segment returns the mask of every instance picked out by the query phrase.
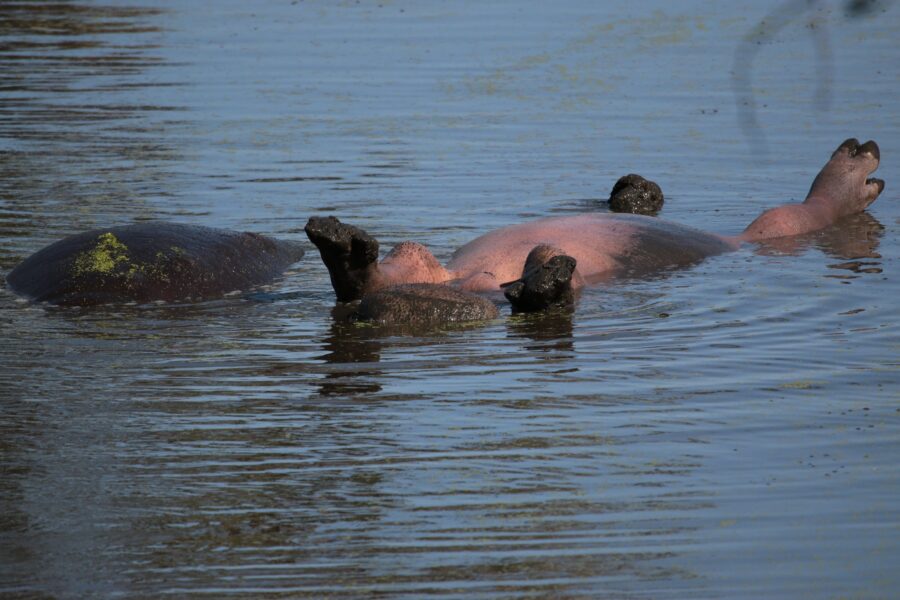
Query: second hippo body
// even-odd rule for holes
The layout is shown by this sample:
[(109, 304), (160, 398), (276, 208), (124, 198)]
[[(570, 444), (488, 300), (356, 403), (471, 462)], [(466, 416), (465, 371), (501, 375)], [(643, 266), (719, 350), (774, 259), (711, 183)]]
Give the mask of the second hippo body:
[(249, 289), (270, 282), (305, 254), (300, 244), (251, 233), (165, 222), (149, 222), (94, 230), (70, 236), (48, 246), (29, 257), (8, 274), (7, 283), (13, 291), (35, 301), (61, 305), (90, 305), (124, 302), (182, 301), (216, 297), (233, 291)]

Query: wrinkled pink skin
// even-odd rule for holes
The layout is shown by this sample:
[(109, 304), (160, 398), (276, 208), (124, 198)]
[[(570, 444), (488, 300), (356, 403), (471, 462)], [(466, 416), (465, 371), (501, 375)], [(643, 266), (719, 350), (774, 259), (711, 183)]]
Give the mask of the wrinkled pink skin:
[(742, 243), (807, 233), (828, 226), (844, 216), (862, 211), (875, 200), (884, 187), (883, 181), (866, 179), (879, 165), (879, 151), (874, 141), (862, 145), (852, 138), (841, 145), (815, 179), (804, 203), (783, 205), (766, 211), (755, 220), (739, 236), (718, 236), (653, 217), (613, 214), (590, 214), (546, 218), (493, 231), (461, 247), (444, 268), (424, 246), (411, 242), (402, 243), (384, 258), (373, 275), (369, 291), (398, 283), (455, 283), (467, 291), (497, 291), (501, 284), (521, 277), (526, 256), (537, 244), (547, 244), (576, 259), (577, 269), (572, 286), (583, 285), (583, 280), (596, 281), (623, 269), (660, 264), (656, 255), (677, 252), (680, 246), (692, 246), (695, 255), (710, 255), (739, 247)]
[(619, 223), (615, 215), (585, 214), (570, 217), (548, 218), (503, 228), (484, 235), (458, 249), (444, 269), (424, 246), (409, 242), (401, 243), (402, 251), (398, 255), (396, 247), (380, 264), (378, 271), (385, 280), (378, 286), (403, 282), (442, 283), (456, 281), (462, 289), (473, 291), (486, 291), (499, 290), (501, 284), (521, 277), (527, 255), (537, 244), (544, 244), (558, 248), (560, 252), (575, 257), (578, 262), (578, 272), (582, 274), (594, 274), (612, 271), (618, 264), (615, 257), (627, 247), (636, 230), (635, 226), (626, 221)]
[(801, 234), (821, 229), (835, 222), (841, 217), (860, 212), (873, 203), (884, 188), (884, 181), (866, 178), (879, 166), (880, 153), (877, 145), (872, 141), (859, 145), (854, 138), (846, 141), (833, 153), (832, 157), (816, 177), (804, 203), (783, 205), (766, 211), (750, 224), (736, 239), (743, 241), (754, 241)]

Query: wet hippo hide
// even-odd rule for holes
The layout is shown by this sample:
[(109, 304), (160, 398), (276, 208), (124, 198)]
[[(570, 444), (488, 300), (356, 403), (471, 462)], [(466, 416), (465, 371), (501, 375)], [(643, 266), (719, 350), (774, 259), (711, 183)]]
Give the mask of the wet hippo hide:
[(676, 222), (637, 215), (616, 215), (619, 220), (634, 223), (636, 232), (635, 237), (622, 254), (617, 257), (619, 265), (614, 275), (629, 277), (641, 277), (672, 268), (690, 266), (698, 263), (706, 258), (734, 250), (738, 246), (724, 238)]
[(8, 274), (7, 283), (13, 291), (36, 301), (62, 305), (90, 305), (118, 302), (140, 302), (191, 300), (216, 297), (237, 290), (245, 290), (270, 282), (304, 255), (299, 243), (279, 240), (257, 234), (175, 223), (149, 222), (94, 230), (70, 236), (48, 246), (29, 257)]

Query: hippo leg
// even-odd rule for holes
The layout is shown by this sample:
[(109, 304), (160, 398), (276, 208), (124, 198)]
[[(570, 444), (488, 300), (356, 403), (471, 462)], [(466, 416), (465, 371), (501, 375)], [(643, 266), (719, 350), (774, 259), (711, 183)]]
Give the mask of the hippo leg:
[(379, 278), (377, 267), (379, 248), (378, 241), (361, 229), (342, 223), (336, 217), (311, 217), (305, 227), (305, 231), (309, 239), (319, 250), (323, 261), (328, 269), (337, 298), (340, 302), (348, 302), (360, 299), (368, 291), (374, 289)]
[(581, 280), (576, 271), (576, 260), (553, 247), (545, 245), (538, 245), (529, 253), (523, 272), (523, 276), (518, 280), (502, 285), (506, 298), (511, 302), (514, 312), (533, 312), (543, 310), (552, 306), (568, 306), (574, 303), (574, 289), (580, 286)]
[(664, 196), (659, 185), (636, 174), (629, 174), (619, 178), (610, 193), (609, 202), (610, 210), (614, 212), (640, 214), (655, 217), (662, 208), (664, 201)]
[(377, 240), (361, 229), (341, 222), (334, 217), (313, 217), (308, 220), (305, 230), (310, 240), (316, 245), (329, 272), (338, 301), (349, 302), (361, 299), (364, 295), (389, 286), (414, 283), (437, 284), (449, 281), (452, 277), (424, 245), (413, 242), (402, 242), (392, 249), (382, 261), (378, 264), (379, 245)]
[(751, 223), (737, 239), (743, 241), (756, 241), (811, 232), (832, 224), (842, 217), (862, 211), (872, 203), (884, 189), (884, 180), (867, 177), (879, 166), (880, 152), (874, 140), (861, 144), (852, 137), (840, 145), (815, 179), (807, 196), (803, 203), (783, 205), (766, 211)]

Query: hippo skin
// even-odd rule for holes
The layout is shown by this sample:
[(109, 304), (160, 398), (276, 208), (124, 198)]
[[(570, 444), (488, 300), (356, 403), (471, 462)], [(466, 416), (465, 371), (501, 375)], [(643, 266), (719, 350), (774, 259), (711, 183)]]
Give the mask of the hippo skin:
[(94, 230), (66, 237), (31, 255), (8, 274), (7, 283), (13, 291), (34, 301), (60, 305), (91, 305), (128, 302), (145, 303), (159, 301), (171, 302), (215, 298), (233, 291), (250, 289), (273, 281), (291, 264), (303, 257), (304, 251), (297, 242), (284, 241), (252, 233), (243, 233), (200, 226), (161, 222), (149, 222)]

